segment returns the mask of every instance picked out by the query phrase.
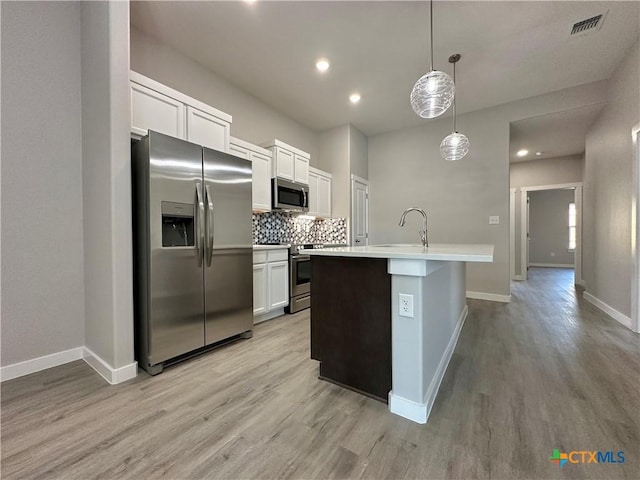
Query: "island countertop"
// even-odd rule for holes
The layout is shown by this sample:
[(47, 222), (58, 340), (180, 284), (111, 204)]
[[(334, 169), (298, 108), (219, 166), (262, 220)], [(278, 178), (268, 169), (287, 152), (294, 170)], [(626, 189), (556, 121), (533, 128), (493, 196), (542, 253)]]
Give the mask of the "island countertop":
[(320, 256), (357, 257), (397, 259), (428, 260), (470, 262), (493, 262), (493, 256), (494, 246), (487, 244), (432, 244), (426, 248), (419, 244), (385, 244), (368, 246), (329, 248), (305, 250), (305, 254)]

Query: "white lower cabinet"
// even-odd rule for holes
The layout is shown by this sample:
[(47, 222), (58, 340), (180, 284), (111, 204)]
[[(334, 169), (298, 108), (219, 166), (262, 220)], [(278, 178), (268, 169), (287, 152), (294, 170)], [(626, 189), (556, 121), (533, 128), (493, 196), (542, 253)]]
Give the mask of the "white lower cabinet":
[(288, 249), (275, 249), (271, 250), (254, 251), (253, 280), (253, 302), (254, 324), (282, 315), (285, 307), (289, 305), (289, 274)]
[(267, 264), (258, 264), (253, 266), (253, 315), (256, 316), (267, 312)]
[(288, 306), (289, 302), (288, 261), (281, 261), (267, 264), (267, 273), (269, 289), (269, 293), (268, 297), (269, 301), (269, 309), (272, 310)]

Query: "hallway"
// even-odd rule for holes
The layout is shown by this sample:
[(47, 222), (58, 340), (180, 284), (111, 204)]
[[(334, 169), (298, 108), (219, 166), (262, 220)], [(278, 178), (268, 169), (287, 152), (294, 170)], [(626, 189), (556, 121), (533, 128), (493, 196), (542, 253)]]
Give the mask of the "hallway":
[[(640, 358), (638, 336), (607, 317), (577, 295), (572, 284), (572, 270), (534, 268), (527, 282), (514, 283), (512, 304), (469, 300), (469, 314), (427, 425), (418, 425), (388, 412), (387, 405), (317, 379), (317, 363), (309, 359), (309, 310), (256, 325), (253, 339), (238, 342), (173, 367), (153, 379), (143, 372), (130, 382), (111, 387), (81, 361), (2, 383), (2, 478), (110, 479), (185, 478), (405, 478), (420, 479), (443, 478), (637, 478), (639, 451), (638, 413)], [(555, 448), (566, 453), (576, 450), (624, 451), (625, 464), (566, 464), (561, 468), (548, 460)]]

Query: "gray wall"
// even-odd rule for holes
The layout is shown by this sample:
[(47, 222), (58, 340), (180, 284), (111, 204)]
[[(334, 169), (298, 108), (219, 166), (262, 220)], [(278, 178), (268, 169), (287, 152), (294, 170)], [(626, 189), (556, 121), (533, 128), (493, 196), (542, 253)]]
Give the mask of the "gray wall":
[(522, 276), (521, 261), (521, 238), (520, 234), (521, 224), (521, 188), (526, 187), (552, 185), (571, 183), (579, 183), (583, 182), (584, 154), (521, 162), (517, 162), (510, 165), (510, 187), (516, 188), (515, 205), (515, 275)]
[(2, 354), (0, 362), (3, 366), (81, 346), (84, 342), (83, 231), (82, 181), (81, 66), (80, 62), (81, 4), (53, 2), (32, 3), (2, 2), (1, 48), (2, 76), (2, 209)]
[(303, 150), (311, 154), (311, 165), (319, 168), (318, 163), (318, 135), (313, 131), (292, 120), (258, 99), (246, 93), (196, 62), (135, 28), (131, 28), (131, 69), (212, 106), (233, 116), (231, 135), (256, 144), (276, 138)]
[(349, 151), (350, 173), (365, 179), (368, 179), (368, 138), (353, 125), (349, 125)]
[(568, 214), (569, 204), (574, 202), (574, 190), (547, 190), (530, 192), (529, 215), (530, 236), (529, 251), (529, 264), (569, 265), (573, 266), (574, 260), (574, 253), (568, 251), (569, 232), (568, 223)]
[(133, 328), (130, 153), (129, 126), (129, 43), (128, 39), (129, 21), (128, 2), (82, 2), (82, 68), (83, 166), (84, 237), (85, 311), (85, 345), (115, 369), (133, 362)]
[(318, 143), (319, 147), (318, 164), (319, 168), (332, 174), (332, 217), (350, 217), (350, 204), (349, 183), (350, 179), (349, 160), (349, 125), (343, 125), (324, 132), (320, 134)]
[[(459, 116), (458, 129), (469, 137), (472, 149), (467, 157), (457, 162), (446, 162), (439, 155), (439, 143), (450, 131), (450, 118), (427, 121), (420, 127), (382, 134), (369, 138), (369, 179), (371, 184), (370, 203), (370, 235), (372, 244), (395, 242), (418, 242), (419, 219), (410, 220), (405, 228), (398, 227), (397, 222), (403, 210), (410, 206), (424, 207), (429, 215), (429, 236), (432, 243), (487, 243), (495, 245), (494, 264), (470, 264), (467, 269), (467, 290), (509, 296), (510, 273), (509, 260), (509, 122), (517, 120), (602, 102), (606, 94), (606, 82), (596, 82)], [(500, 215), (500, 225), (488, 225), (489, 215)]]
[(631, 130), (640, 120), (640, 49), (637, 43), (627, 54), (625, 62), (615, 72), (611, 81), (609, 93), (609, 102), (587, 134), (586, 142), (584, 200), (584, 263), (583, 268), (587, 291), (626, 316), (631, 315), (631, 284), (633, 259), (631, 244), (632, 222), (632, 180), (633, 158)]

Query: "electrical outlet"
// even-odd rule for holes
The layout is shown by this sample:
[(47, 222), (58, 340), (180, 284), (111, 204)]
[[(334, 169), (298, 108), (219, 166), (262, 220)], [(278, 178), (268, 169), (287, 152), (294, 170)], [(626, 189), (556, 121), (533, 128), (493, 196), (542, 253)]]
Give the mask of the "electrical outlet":
[(499, 224), (499, 216), (490, 216), (489, 219), (489, 224), (492, 225)]
[(550, 252), (550, 256), (553, 257), (555, 257), (556, 253), (555, 255), (555, 252), (551, 251), (553, 252)]
[(413, 295), (403, 294), (399, 294), (399, 310), (398, 314), (403, 317), (414, 318)]

